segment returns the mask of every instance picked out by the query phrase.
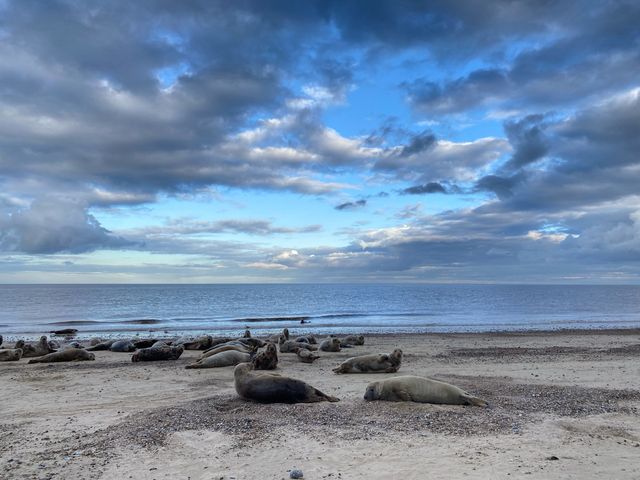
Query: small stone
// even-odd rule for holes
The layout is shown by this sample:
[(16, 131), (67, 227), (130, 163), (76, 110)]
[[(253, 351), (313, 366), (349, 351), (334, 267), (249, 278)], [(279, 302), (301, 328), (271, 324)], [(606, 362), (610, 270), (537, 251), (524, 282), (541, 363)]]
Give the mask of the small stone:
[(303, 478), (303, 474), (302, 470), (296, 469), (292, 470), (291, 470), (289, 474), (289, 478), (294, 479), (299, 479)]
[(559, 460), (559, 458), (557, 456), (553, 455), (548, 457), (547, 456), (546, 460), (555, 461)]

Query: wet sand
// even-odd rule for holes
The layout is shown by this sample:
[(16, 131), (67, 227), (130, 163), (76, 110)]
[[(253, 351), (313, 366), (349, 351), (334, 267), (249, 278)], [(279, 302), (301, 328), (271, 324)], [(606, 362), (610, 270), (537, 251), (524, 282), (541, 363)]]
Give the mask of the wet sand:
[[(470, 334), (368, 335), (366, 345), (325, 354), (313, 364), (301, 364), (293, 354), (281, 354), (277, 373), (302, 379), (328, 394), (341, 398), (339, 403), (262, 405), (240, 400), (233, 389), (233, 368), (184, 370), (200, 352), (188, 351), (176, 362), (131, 363), (131, 354), (98, 351), (94, 362), (26, 365), (27, 360), (0, 363), (0, 478), (149, 479), (272, 479), (289, 478), (288, 469), (301, 469), (306, 479), (413, 478), (595, 478), (640, 479), (640, 330)], [(453, 383), (490, 402), (491, 408), (363, 401), (366, 383), (397, 374), (334, 375), (330, 369), (352, 355), (390, 351), (398, 346), (406, 353), (399, 374), (427, 376)]]

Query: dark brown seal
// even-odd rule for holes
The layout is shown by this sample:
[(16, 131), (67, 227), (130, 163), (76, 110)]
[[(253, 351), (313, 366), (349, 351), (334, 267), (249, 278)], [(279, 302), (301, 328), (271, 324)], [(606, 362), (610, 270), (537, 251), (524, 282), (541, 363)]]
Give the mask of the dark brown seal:
[(271, 343), (268, 343), (265, 349), (257, 354), (252, 360), (253, 368), (256, 370), (272, 370), (277, 368), (278, 361), (277, 350), (275, 345)]
[(263, 403), (310, 403), (327, 401), (336, 403), (340, 399), (328, 395), (300, 380), (282, 376), (270, 372), (258, 371), (252, 371), (252, 363), (241, 363), (234, 368), (234, 382), (236, 391), (242, 398)]
[(61, 351), (52, 353), (33, 359), (28, 362), (29, 364), (36, 363), (68, 362), (75, 361), (84, 361), (95, 360), (95, 354), (88, 352), (84, 349), (69, 348)]
[(181, 345), (174, 347), (165, 345), (161, 346), (144, 348), (137, 351), (132, 355), (132, 362), (149, 361), (155, 361), (176, 360), (181, 356), (184, 351), (184, 347)]

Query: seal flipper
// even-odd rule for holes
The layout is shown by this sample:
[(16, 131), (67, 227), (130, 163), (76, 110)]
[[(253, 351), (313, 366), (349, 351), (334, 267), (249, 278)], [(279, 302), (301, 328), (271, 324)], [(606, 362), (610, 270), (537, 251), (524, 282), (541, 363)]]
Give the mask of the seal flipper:
[(489, 406), (488, 402), (477, 397), (475, 397), (471, 395), (465, 395), (461, 397), (466, 401), (467, 405), (482, 407), (489, 407)]
[(314, 389), (314, 393), (319, 397), (325, 399), (330, 402), (338, 402), (341, 400), (336, 397), (335, 397), (325, 394), (319, 390), (315, 388)]

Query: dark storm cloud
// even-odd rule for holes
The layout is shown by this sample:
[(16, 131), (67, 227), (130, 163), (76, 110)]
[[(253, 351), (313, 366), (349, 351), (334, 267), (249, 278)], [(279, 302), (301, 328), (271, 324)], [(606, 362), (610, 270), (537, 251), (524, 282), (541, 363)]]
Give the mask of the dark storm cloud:
[(93, 216), (87, 213), (85, 206), (74, 203), (51, 198), (46, 198), (41, 200), (34, 201), (28, 209), (23, 209), (0, 216), (0, 251), (19, 252), (30, 254), (51, 254), (60, 252), (79, 253), (101, 249), (115, 249), (129, 247), (133, 247), (135, 243), (113, 234), (102, 226)]
[(367, 200), (363, 199), (361, 199), (356, 201), (350, 202), (346, 202), (338, 205), (333, 208), (336, 210), (350, 210), (363, 207), (367, 204)]
[(426, 184), (409, 187), (401, 191), (403, 194), (416, 195), (424, 194), (443, 193), (447, 193), (446, 189), (439, 183), (435, 182), (431, 182)]
[(432, 147), (436, 141), (436, 137), (430, 131), (426, 131), (415, 135), (410, 139), (409, 143), (402, 148), (400, 155), (404, 157), (420, 153)]
[[(637, 81), (635, 73), (640, 67), (640, 6), (635, 2), (618, 1), (605, 3), (592, 8), (577, 2), (563, 2), (563, 7), (571, 11), (570, 16), (553, 16), (553, 9), (541, 4), (540, 20), (547, 25), (541, 32), (557, 29), (557, 33), (523, 48), (513, 61), (501, 60), (493, 62), (505, 65), (475, 70), (464, 76), (442, 82), (437, 82), (427, 77), (403, 83), (412, 104), (428, 115), (446, 114), (467, 111), (486, 104), (495, 104), (521, 108), (531, 105), (546, 107), (572, 104), (594, 95), (601, 95), (634, 85)], [(567, 25), (566, 18), (571, 18), (571, 22)]]

